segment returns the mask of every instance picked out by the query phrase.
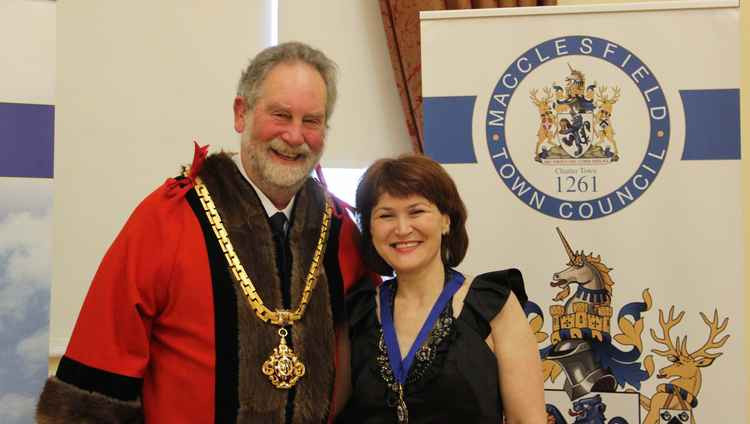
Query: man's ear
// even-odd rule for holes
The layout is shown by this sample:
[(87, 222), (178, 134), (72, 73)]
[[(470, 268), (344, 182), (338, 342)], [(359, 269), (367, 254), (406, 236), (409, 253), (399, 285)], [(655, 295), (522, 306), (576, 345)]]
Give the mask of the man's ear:
[(246, 114), (250, 111), (244, 98), (240, 96), (236, 96), (234, 100), (233, 106), (234, 116), (234, 128), (236, 132), (242, 134), (245, 129), (246, 118)]

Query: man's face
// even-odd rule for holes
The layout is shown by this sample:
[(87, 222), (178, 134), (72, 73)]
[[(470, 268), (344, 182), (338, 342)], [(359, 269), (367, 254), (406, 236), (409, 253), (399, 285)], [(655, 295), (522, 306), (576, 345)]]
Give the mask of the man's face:
[(239, 98), (235, 99), (235, 130), (242, 134), (241, 151), (243, 165), (250, 178), (257, 184), (261, 185), (267, 184), (279, 189), (296, 189), (307, 177), (318, 162), (323, 151), (326, 126), (325, 108), (327, 95), (325, 83), (319, 72), (309, 65), (302, 63), (281, 63), (272, 68), (261, 85), (258, 98), (253, 108), (249, 111), (243, 99)]

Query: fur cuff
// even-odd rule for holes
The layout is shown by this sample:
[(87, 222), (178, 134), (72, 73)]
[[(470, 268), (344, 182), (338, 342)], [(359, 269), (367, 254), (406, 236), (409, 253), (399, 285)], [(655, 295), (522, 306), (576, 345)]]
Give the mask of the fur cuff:
[(98, 393), (86, 391), (64, 382), (52, 376), (47, 381), (40, 396), (37, 406), (36, 419), (38, 424), (77, 423), (118, 423), (139, 424), (144, 422), (140, 401), (127, 402), (104, 396)]

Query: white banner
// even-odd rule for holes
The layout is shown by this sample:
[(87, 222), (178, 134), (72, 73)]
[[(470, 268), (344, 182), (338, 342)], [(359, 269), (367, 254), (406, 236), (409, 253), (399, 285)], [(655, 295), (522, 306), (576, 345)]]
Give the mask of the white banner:
[(683, 2), (528, 8), (421, 13), (425, 152), (445, 165), (457, 183), (469, 211), (470, 248), (461, 270), (472, 273), (510, 267), (522, 269), (530, 301), (525, 308), (544, 361), (549, 415), (557, 422), (628, 423), (743, 422), (745, 400), (743, 250), (741, 227), (739, 83), (739, 7), (737, 1)]

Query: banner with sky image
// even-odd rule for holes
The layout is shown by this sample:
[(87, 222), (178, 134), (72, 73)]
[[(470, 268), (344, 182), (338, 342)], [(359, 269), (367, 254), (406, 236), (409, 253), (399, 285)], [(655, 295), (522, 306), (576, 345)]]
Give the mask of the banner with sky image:
[(0, 424), (24, 424), (33, 422), (36, 400), (48, 374), (48, 336), (52, 271), (52, 242), (53, 161), (55, 61), (55, 2), (19, 0), (5, 0), (0, 3), (0, 90)]

